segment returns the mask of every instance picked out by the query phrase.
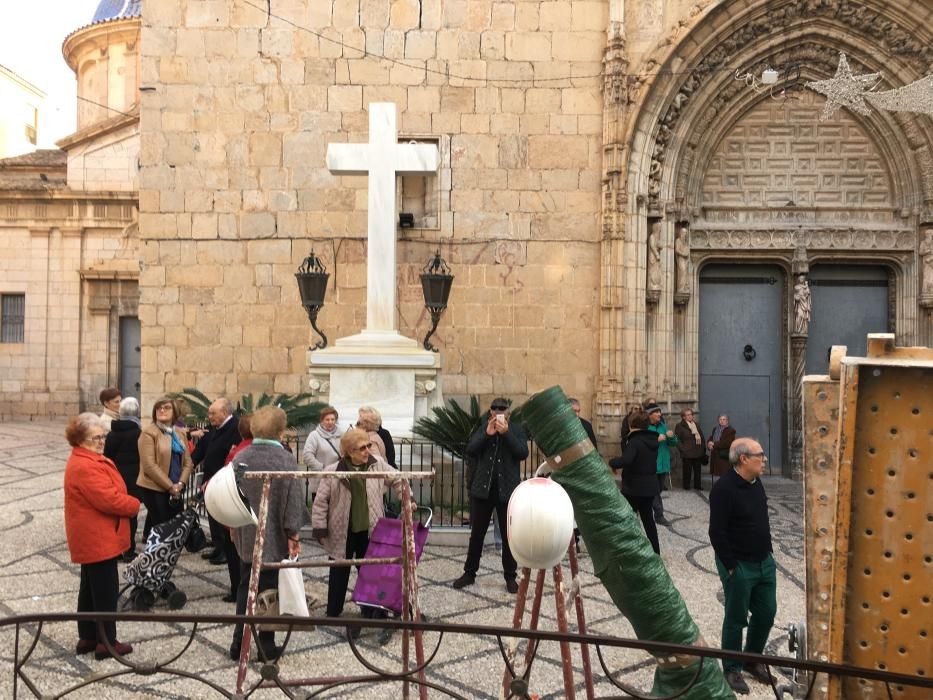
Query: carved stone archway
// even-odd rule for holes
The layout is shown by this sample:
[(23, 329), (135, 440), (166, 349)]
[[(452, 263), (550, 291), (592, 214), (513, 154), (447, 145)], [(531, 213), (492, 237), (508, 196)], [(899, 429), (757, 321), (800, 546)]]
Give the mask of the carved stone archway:
[[(892, 3), (806, 0), (784, 2), (722, 3), (698, 15), (683, 36), (660, 49), (631, 73), (654, 75), (650, 84), (630, 75), (621, 34), (610, 40), (606, 56), (606, 135), (603, 212), (604, 267), (602, 288), (601, 369), (596, 418), (611, 426), (620, 420), (623, 405), (650, 394), (677, 407), (696, 403), (696, 304), (687, 285), (677, 279), (676, 231), (689, 229), (691, 286), (696, 289), (696, 271), (709, 255), (728, 260), (778, 258), (788, 266), (805, 267), (814, 256), (831, 260), (862, 258), (888, 261), (896, 271), (896, 325), (900, 344), (933, 342), (933, 321), (920, 312), (917, 283), (918, 230), (933, 219), (933, 121), (926, 117), (879, 112), (850, 118), (878, 156), (884, 186), (871, 202), (822, 202), (758, 201), (737, 206), (704, 200), (704, 183), (718, 148), (738, 123), (771, 96), (758, 94), (733, 77), (737, 68), (758, 75), (764, 67), (800, 62), (800, 81), (833, 76), (840, 51), (846, 52), (857, 72), (881, 72), (892, 88), (922, 77), (933, 62), (933, 40), (925, 23), (926, 4), (917, 0), (891, 7)], [(789, 367), (786, 390), (788, 414), (796, 407), (794, 370)], [(796, 353), (805, 348), (805, 337), (797, 337)], [(819, 124), (811, 110), (803, 117)], [(657, 260), (657, 269), (647, 269), (651, 260)], [(819, 192), (819, 182), (808, 191)]]

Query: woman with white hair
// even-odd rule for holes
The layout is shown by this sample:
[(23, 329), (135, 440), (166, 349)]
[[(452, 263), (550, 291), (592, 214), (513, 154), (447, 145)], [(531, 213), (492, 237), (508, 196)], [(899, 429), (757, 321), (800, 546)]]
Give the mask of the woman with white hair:
[(381, 425), (381, 416), (375, 408), (368, 406), (361, 406), (358, 410), (358, 420), (355, 427), (361, 429), (368, 433), (372, 444), (372, 454), (379, 457), (388, 462), (386, 450), (386, 446), (378, 431)]
[[(101, 419), (93, 413), (83, 413), (70, 419), (65, 431), (65, 437), (73, 448), (64, 470), (64, 520), (67, 543), (72, 562), (80, 565), (80, 581), (77, 605), (77, 612), (115, 612), (119, 587), (117, 559), (125, 551), (129, 538), (128, 519), (136, 515), (139, 508), (139, 501), (127, 493), (124, 481), (113, 462), (102, 454), (105, 437)], [(122, 656), (133, 652), (133, 646), (117, 641), (115, 621), (104, 622), (100, 626), (93, 620), (80, 620), (78, 624), (78, 641), (74, 649), (77, 656), (93, 652), (98, 660), (110, 657), (113, 651)]]
[[(141, 430), (141, 424), (139, 416), (139, 402), (134, 397), (128, 397), (121, 400), (119, 406), (119, 417), (111, 422), (111, 432), (107, 434), (103, 454), (114, 462), (125, 483), (128, 494), (141, 500), (141, 493), (136, 483), (139, 475), (139, 460), (138, 441)], [(124, 562), (132, 561), (136, 555), (136, 546), (137, 516), (130, 518), (130, 535), (127, 549), (121, 557)]]

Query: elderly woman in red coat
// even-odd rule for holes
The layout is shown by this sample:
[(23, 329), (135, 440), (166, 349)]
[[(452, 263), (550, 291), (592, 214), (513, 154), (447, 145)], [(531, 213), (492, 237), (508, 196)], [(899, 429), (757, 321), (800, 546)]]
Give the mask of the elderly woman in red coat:
[[(83, 413), (70, 419), (64, 435), (73, 449), (64, 469), (64, 513), (66, 536), (72, 561), (81, 565), (77, 612), (115, 612), (119, 590), (117, 560), (124, 551), (129, 540), (129, 519), (139, 511), (139, 501), (128, 494), (124, 480), (113, 462), (102, 455), (106, 433), (99, 417), (91, 413)], [(79, 638), (75, 650), (78, 655), (94, 652), (98, 660), (111, 656), (111, 648), (121, 655), (132, 653), (132, 645), (117, 642), (115, 622), (106, 622), (99, 626), (95, 621), (78, 621)]]

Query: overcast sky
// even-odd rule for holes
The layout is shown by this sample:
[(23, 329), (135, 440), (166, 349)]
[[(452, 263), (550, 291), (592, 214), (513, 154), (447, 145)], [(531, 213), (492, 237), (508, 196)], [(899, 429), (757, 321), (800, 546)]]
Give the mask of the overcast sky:
[(75, 30), (90, 23), (100, 0), (0, 0), (0, 63), (45, 92), (47, 97), (41, 112), (38, 136), (39, 148), (54, 148), (54, 142), (76, 130), (76, 78), (63, 59), (61, 49), (64, 38)]

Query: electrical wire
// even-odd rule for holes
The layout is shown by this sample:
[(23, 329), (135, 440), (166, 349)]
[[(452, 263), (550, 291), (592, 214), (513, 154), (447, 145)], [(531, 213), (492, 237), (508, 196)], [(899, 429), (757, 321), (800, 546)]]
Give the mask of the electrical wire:
[[(265, 7), (248, 0), (239, 0), (244, 4), (265, 12), (270, 19), (274, 19), (331, 44), (360, 53), (360, 58), (371, 58), (384, 61), (412, 70), (417, 70), (444, 77), (449, 81), (452, 79), (487, 86), (491, 84), (524, 85), (535, 86), (542, 83), (599, 79), (604, 78), (604, 73), (577, 75), (569, 75), (560, 77), (520, 78), (479, 78), (459, 75), (448, 70), (437, 70), (424, 65), (417, 65), (376, 53), (367, 49), (345, 43), (341, 40), (330, 37), (272, 12), (271, 6)], [(627, 73), (626, 77), (680, 76), (694, 74), (694, 69), (679, 71), (660, 69), (656, 71), (637, 73)], [(727, 66), (725, 61), (710, 67), (712, 71), (734, 72), (734, 68)]]

